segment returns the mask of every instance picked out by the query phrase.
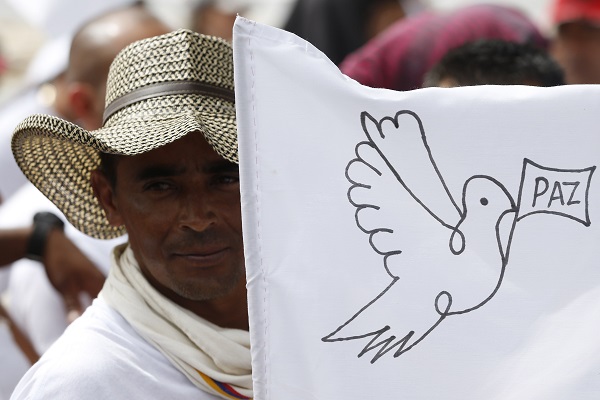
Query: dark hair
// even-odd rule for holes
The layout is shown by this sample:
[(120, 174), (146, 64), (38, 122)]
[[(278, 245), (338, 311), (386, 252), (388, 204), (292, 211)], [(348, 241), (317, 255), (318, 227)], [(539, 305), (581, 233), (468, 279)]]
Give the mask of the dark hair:
[(528, 84), (546, 87), (564, 85), (564, 72), (555, 60), (544, 50), (529, 44), (493, 39), (485, 39), (470, 42), (447, 52), (445, 56), (425, 75), (424, 87), (438, 86), (442, 80), (449, 79), (461, 86), (493, 84), (494, 85), (517, 85)]
[(116, 167), (118, 160), (121, 156), (114, 154), (99, 152), (100, 164), (98, 170), (106, 177), (113, 189), (116, 188)]

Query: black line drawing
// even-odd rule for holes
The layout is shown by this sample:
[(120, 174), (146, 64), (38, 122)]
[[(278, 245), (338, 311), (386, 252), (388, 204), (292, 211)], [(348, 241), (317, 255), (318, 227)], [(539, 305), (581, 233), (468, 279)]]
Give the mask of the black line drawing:
[[(530, 215), (541, 214), (562, 216), (587, 226), (591, 224), (588, 208), (589, 191), (595, 166), (582, 169), (561, 169), (544, 167), (524, 158), (517, 203), (502, 183), (488, 175), (473, 175), (464, 182), (460, 205), (455, 201), (435, 162), (420, 117), (412, 111), (402, 109), (393, 117), (386, 116), (379, 121), (364, 110), (361, 114), (361, 125), (368, 140), (358, 143), (355, 149), (356, 157), (348, 163), (345, 173), (351, 185), (346, 196), (355, 208), (355, 223), (367, 235), (372, 249), (383, 258), (383, 265), (392, 282), (341, 325), (321, 339), (324, 343), (362, 339), (367, 341), (358, 358), (372, 351), (371, 364), (389, 352), (396, 358), (423, 342), (447, 317), (469, 313), (482, 307), (492, 299), (500, 289), (509, 259), (511, 244), (517, 222)], [(408, 214), (421, 212), (431, 224), (424, 227), (422, 232), (403, 233), (404, 229), (392, 229), (390, 221), (383, 216), (382, 198), (369, 198), (370, 194), (385, 176), (402, 186), (397, 189), (404, 195), (386, 206), (406, 209)], [(416, 252), (426, 261), (421, 265), (402, 265), (402, 252)], [(416, 156), (407, 161), (390, 156), (399, 145)], [(418, 324), (403, 315), (403, 310), (420, 316)], [(432, 250), (435, 241), (439, 242), (442, 237), (445, 251)], [(395, 234), (405, 234), (408, 244), (396, 242)], [(416, 174), (407, 173), (411, 168), (419, 170)], [(414, 165), (414, 159), (420, 159), (422, 164)], [(399, 310), (392, 316), (389, 310)]]

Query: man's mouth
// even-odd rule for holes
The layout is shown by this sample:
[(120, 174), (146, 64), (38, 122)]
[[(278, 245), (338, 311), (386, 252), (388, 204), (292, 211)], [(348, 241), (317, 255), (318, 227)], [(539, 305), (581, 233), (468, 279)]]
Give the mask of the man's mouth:
[(216, 247), (214, 248), (193, 249), (185, 250), (179, 250), (172, 253), (175, 258), (185, 260), (194, 264), (200, 267), (211, 267), (222, 260), (229, 252), (229, 247)]

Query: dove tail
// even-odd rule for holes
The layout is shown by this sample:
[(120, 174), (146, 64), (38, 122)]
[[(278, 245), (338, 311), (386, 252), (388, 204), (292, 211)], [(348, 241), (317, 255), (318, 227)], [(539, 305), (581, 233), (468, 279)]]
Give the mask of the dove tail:
[(407, 335), (392, 344), (396, 338), (396, 335), (391, 335), (387, 338), (375, 343), (384, 333), (390, 330), (390, 326), (386, 326), (376, 331), (351, 337), (343, 338), (332, 338), (336, 331), (321, 339), (327, 342), (353, 340), (365, 338), (370, 336), (374, 336), (365, 346), (362, 351), (358, 354), (358, 358), (371, 351), (380, 347), (377, 352), (370, 361), (371, 365), (384, 355), (396, 347), (400, 346), (394, 355), (396, 357), (409, 350), (417, 343), (415, 343), (405, 349), (405, 346), (415, 334), (415, 331), (410, 331)]
[(433, 325), (420, 337), (408, 346), (407, 345), (411, 340), (415, 334), (415, 332), (411, 331), (403, 337), (394, 342), (396, 336), (392, 335), (387, 338), (375, 343), (384, 332), (388, 331), (391, 327), (387, 326), (376, 332), (376, 334), (358, 355), (359, 358), (368, 352), (381, 346), (373, 357), (370, 362), (372, 364), (376, 362), (381, 357), (395, 348), (399, 347), (393, 355), (394, 358), (396, 358), (412, 349), (424, 339), (445, 319), (447, 315), (441, 315), (437, 322)]
[(397, 336), (391, 335), (384, 339), (379, 340), (382, 335), (391, 329), (389, 324), (375, 331), (359, 335), (343, 337), (335, 337), (336, 334), (349, 323), (352, 319), (328, 335), (320, 339), (324, 342), (348, 341), (351, 340), (362, 339), (373, 336), (371, 340), (367, 343), (357, 357), (359, 358), (371, 351), (376, 349), (378, 350), (369, 363), (373, 364), (380, 358), (397, 347), (399, 347), (392, 356), (396, 358), (412, 349), (430, 334), (449, 314), (447, 313), (449, 307), (442, 313), (438, 310), (440, 317), (423, 335), (409, 345), (415, 334), (412, 330), (403, 337), (397, 340)]
[(381, 357), (396, 347), (400, 346), (394, 355), (395, 358), (407, 351), (414, 346), (414, 344), (406, 348), (405, 347), (406, 345), (414, 335), (415, 331), (410, 331), (407, 335), (393, 343), (397, 336), (392, 335), (387, 338), (375, 343), (384, 332), (388, 331), (391, 327), (387, 326), (379, 331), (364, 348), (358, 355), (359, 358), (368, 352), (381, 346), (370, 362), (372, 364), (376, 362)]

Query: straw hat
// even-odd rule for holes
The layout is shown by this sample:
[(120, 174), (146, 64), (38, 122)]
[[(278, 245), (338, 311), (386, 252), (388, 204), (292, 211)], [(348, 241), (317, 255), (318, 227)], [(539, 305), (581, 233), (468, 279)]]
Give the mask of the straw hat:
[(93, 193), (90, 183), (90, 173), (100, 165), (99, 152), (123, 155), (133, 155), (147, 152), (172, 142), (193, 131), (200, 131), (216, 152), (226, 159), (237, 163), (237, 137), (234, 98), (232, 47), (224, 40), (183, 29), (163, 35), (135, 42), (121, 51), (111, 65), (107, 83), (106, 103), (103, 128), (93, 131), (88, 131), (70, 122), (49, 115), (32, 115), (16, 127), (12, 140), (12, 150), (18, 165), (29, 180), (57, 206), (77, 229), (93, 237), (107, 239), (125, 234), (125, 228), (110, 226), (103, 211)]

